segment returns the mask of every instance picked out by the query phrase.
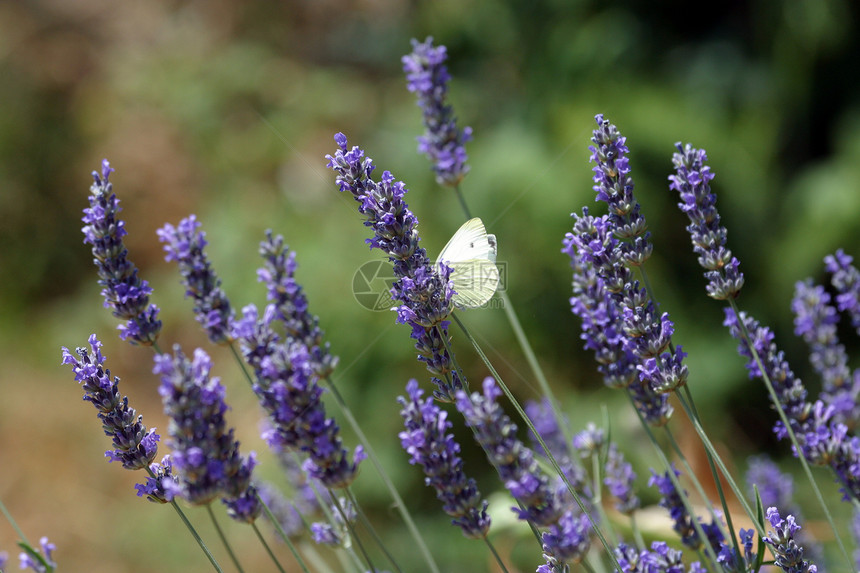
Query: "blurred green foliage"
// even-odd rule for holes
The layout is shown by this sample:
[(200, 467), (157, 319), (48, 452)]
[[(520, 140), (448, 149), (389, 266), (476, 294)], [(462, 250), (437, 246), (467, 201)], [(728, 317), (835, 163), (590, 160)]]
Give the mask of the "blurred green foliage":
[[(0, 2), (0, 204), (1, 338), (12, 360), (0, 376), (0, 494), (32, 538), (49, 535), (64, 571), (206, 571), (207, 566), (172, 514), (134, 498), (129, 473), (100, 460), (107, 445), (91, 410), (60, 362), (59, 345), (81, 346), (92, 331), (105, 340), (108, 362), (148, 424), (165, 428), (147, 353), (110, 338), (116, 323), (101, 306), (89, 252), (78, 231), (92, 171), (105, 156), (117, 170), (112, 179), (123, 206), (130, 255), (153, 286), (165, 325), (164, 344), (204, 345), (171, 264), (163, 262), (154, 229), (196, 212), (210, 239), (210, 255), (236, 308), (265, 298), (255, 277), (257, 245), (267, 227), (285, 235), (301, 264), (298, 275), (341, 363), (336, 380), (363, 424), (412, 508), (445, 571), (484, 571), (487, 554), (452, 528), (416, 469), (408, 465), (396, 436), (400, 423), (396, 399), (411, 376), (427, 384), (405, 327), (394, 325), (393, 313), (371, 313), (357, 304), (351, 294), (352, 276), (362, 263), (379, 257), (362, 243), (367, 236), (351, 198), (340, 196), (324, 163), (338, 130), (409, 187), (408, 201), (421, 222), (422, 244), (435, 253), (463, 220), (452, 192), (437, 187), (426, 160), (414, 152), (421, 117), (399, 69), (411, 37), (433, 36), (448, 47), (452, 100), (462, 125), (472, 125), (476, 136), (468, 148), (471, 170), (462, 186), (472, 209), (499, 238), (499, 259), (508, 263), (509, 294), (576, 431), (607, 404), (614, 435), (636, 465), (642, 490), (653, 461), (622, 397), (603, 388), (579, 339), (579, 324), (569, 312), (569, 265), (559, 250), (572, 212), (593, 204), (587, 149), (595, 113), (604, 113), (629, 139), (632, 172), (656, 248), (648, 267), (663, 309), (671, 313), (688, 356), (692, 392), (705, 404), (706, 428), (742, 470), (744, 455), (763, 449), (786, 455), (768, 431), (774, 420), (761, 387), (751, 384), (724, 328), (719, 304), (706, 298), (703, 281), (667, 181), (676, 140), (708, 149), (724, 224), (747, 279), (739, 304), (774, 329), (794, 368), (815, 389), (802, 344), (793, 337), (789, 303), (795, 280), (823, 276), (822, 256), (840, 247), (858, 257), (860, 156), (857, 4), (848, 0), (764, 0), (716, 3), (695, 15), (688, 3), (572, 0), (526, 1), (349, 2), (292, 0), (282, 3), (200, 2)], [(536, 397), (535, 384), (501, 311), (473, 311), (463, 317), (507, 381), (524, 400)], [(422, 569), (369, 464), (356, 490), (410, 572)], [(240, 437), (260, 452), (255, 405), (226, 353), (217, 354)], [(486, 494), (501, 489), (477, 448), (460, 429), (468, 466)], [(533, 569), (539, 557), (527, 538), (500, 527), (521, 570)], [(487, 372), (456, 332), (457, 354), (474, 384)], [(231, 528), (245, 554), (260, 553), (249, 533)], [(15, 533), (1, 525), (0, 546), (11, 549)], [(508, 500), (492, 504), (503, 521)], [(270, 459), (261, 471), (277, 480)], [(859, 348), (845, 330), (849, 352)]]

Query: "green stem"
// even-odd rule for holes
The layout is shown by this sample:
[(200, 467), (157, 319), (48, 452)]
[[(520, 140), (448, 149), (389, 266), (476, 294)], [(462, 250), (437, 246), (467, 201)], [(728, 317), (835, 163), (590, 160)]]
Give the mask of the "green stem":
[(223, 573), (223, 571), (215, 558), (211, 553), (197, 532), (175, 500), (172, 500), (170, 503), (205, 554), (208, 559), (216, 571)]
[(258, 539), (265, 549), (267, 553), (270, 557), (278, 569), (282, 573), (286, 573), (276, 557), (257, 526), (256, 522), (252, 522), (251, 525)]
[(615, 567), (619, 572), (623, 570), (602, 532), (589, 513), (581, 498), (572, 485), (553, 454), (542, 438), (532, 422), (513, 395), (483, 351), (455, 313), (451, 313), (452, 317), (481, 358), (520, 417), (532, 433), (546, 454), (547, 458), (551, 463), (580, 509), (588, 518), (593, 530), (612, 560)]
[(228, 554), (235, 566), (240, 573), (244, 573), (244, 572), (224, 533), (217, 520), (210, 503), (207, 503), (205, 506), (212, 523)]
[(401, 569), (394, 558), (389, 551), (362, 509), (350, 488), (345, 488), (344, 491), (357, 513), (362, 522), (384, 554), (393, 566), (398, 572), (402, 573)]
[(257, 497), (270, 521), (281, 538), (286, 543), (292, 554), (304, 573), (310, 573), (305, 563), (287, 534), (286, 534), (277, 518), (276, 518), (257, 492)]
[(3, 502), (0, 499), (0, 512), (2, 512), (7, 520), (16, 532), (20, 540), (27, 544), (27, 545), (31, 545), (23, 532), (20, 528)]
[(329, 490), (329, 494), (333, 505), (340, 516), (343, 524), (348, 529), (351, 536), (362, 555), (368, 567), (370, 572), (375, 572), (376, 570), (370, 557), (356, 532), (352, 522), (348, 518), (338, 498), (333, 491)]
[(406, 505), (383, 466), (380, 460), (344, 399), (332, 380), (329, 377), (325, 379), (331, 392), (345, 417), (361, 443), (364, 445), (364, 449), (390, 494), (406, 526), (432, 573), (440, 573), (437, 565), (429, 549), (423, 539)]
[(509, 573), (503, 561), (490, 540), (485, 536), (483, 539), (502, 570), (505, 573)]
[(844, 545), (836, 525), (811, 471), (809, 464), (805, 457), (783, 406), (766, 371), (762, 361), (752, 342), (744, 321), (740, 318), (740, 312), (734, 300), (729, 300), (731, 307), (737, 318), (737, 322), (745, 342), (755, 361), (773, 403), (795, 450), (804, 472), (827, 519), (843, 556), (852, 568), (854, 565)]

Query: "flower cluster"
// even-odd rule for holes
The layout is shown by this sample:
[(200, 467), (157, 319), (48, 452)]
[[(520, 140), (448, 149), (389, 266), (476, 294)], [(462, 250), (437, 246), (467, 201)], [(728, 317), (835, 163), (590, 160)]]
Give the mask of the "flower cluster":
[(833, 408), (833, 419), (847, 425), (850, 429), (860, 425), (860, 370), (852, 374), (848, 364), (848, 358), (844, 346), (840, 344), (837, 332), (837, 325), (839, 318), (836, 308), (830, 304), (831, 296), (822, 285), (814, 285), (810, 279), (796, 283), (792, 307), (795, 317), (795, 334), (803, 337), (810, 350), (809, 361), (822, 380), (822, 389), (818, 398)]
[(796, 532), (801, 529), (792, 515), (788, 515), (785, 519), (781, 518), (778, 509), (770, 506), (766, 511), (766, 518), (773, 529), (763, 540), (771, 549), (776, 557), (774, 563), (788, 573), (815, 573), (819, 570), (815, 565), (803, 559), (804, 550), (794, 539)]
[[(21, 570), (30, 569), (36, 573), (50, 573), (54, 571), (58, 564), (53, 560), (53, 553), (56, 549), (56, 545), (49, 542), (48, 537), (41, 537), (40, 542), (41, 552), (33, 548), (27, 547), (27, 550), (19, 554), (19, 566)], [(0, 562), (0, 570), (2, 570), (4, 564)]]
[[(846, 498), (860, 499), (860, 439), (849, 437), (847, 427), (843, 424), (833, 420), (834, 407), (825, 405), (821, 400), (812, 403), (807, 400), (807, 391), (800, 379), (796, 377), (785, 359), (784, 353), (777, 348), (772, 331), (744, 313), (737, 314), (730, 308), (726, 308), (724, 324), (739, 342), (738, 352), (748, 359), (747, 366), (750, 378), (767, 377), (773, 385), (780, 405), (784, 410), (800, 445), (800, 453), (812, 464), (830, 466), (841, 484)], [(777, 422), (774, 429), (779, 438), (787, 437), (787, 430), (781, 422)], [(760, 370), (759, 363), (763, 365), (765, 371)]]
[[(672, 327), (665, 314), (660, 324), (666, 325), (668, 331), (662, 333), (650, 328), (650, 336), (644, 336), (642, 330), (628, 327), (627, 317), (634, 313), (622, 300), (648, 300), (623, 262), (623, 252), (616, 237), (609, 216), (594, 217), (584, 207), (582, 216), (575, 215), (574, 231), (566, 235), (562, 251), (570, 256), (573, 270), (573, 295), (571, 299), (572, 311), (582, 319), (582, 336), (586, 348), (593, 351), (606, 384), (612, 387), (627, 388), (638, 411), (651, 425), (664, 425), (673, 413), (667, 395), (661, 391), (686, 376), (686, 367), (681, 364), (683, 354), (679, 347), (674, 357), (665, 351), (658, 362), (667, 367), (662, 376), (657, 372), (657, 377), (651, 376), (658, 363), (654, 357), (641, 360), (646, 355), (659, 354), (660, 349), (668, 346)], [(649, 299), (644, 307), (653, 310), (653, 304)], [(630, 341), (631, 336), (640, 342), (635, 344)]]
[[(674, 523), (673, 529), (680, 536), (682, 544), (694, 550), (702, 548), (704, 544), (693, 522), (694, 517), (690, 515), (681, 497), (687, 498), (687, 493), (678, 491), (668, 471), (662, 474), (658, 474), (652, 470), (652, 476), (649, 481), (649, 486), (657, 486), (662, 497), (660, 503), (669, 513)], [(714, 518), (710, 524), (705, 523), (698, 517), (698, 522), (707, 538), (706, 542), (716, 551), (718, 551), (724, 538), (719, 522)], [(677, 478), (682, 474), (673, 466), (671, 470)]]
[(198, 322), (205, 330), (210, 340), (215, 344), (230, 343), (231, 324), (234, 314), (228, 299), (220, 287), (221, 281), (214, 272), (208, 259), (203, 250), (207, 243), (204, 232), (199, 230), (200, 224), (194, 214), (180, 221), (177, 227), (167, 224), (157, 231), (158, 238), (164, 244), (163, 248), (166, 253), (165, 261), (177, 261), (186, 289), (186, 295), (194, 300), (194, 313)]
[(446, 318), (453, 309), (452, 297), (454, 293), (449, 280), (451, 269), (443, 264), (438, 269), (433, 265), (424, 248), (418, 246), (419, 240), (416, 218), (404, 200), (407, 190), (402, 182), (396, 182), (390, 172), (384, 172), (379, 183), (370, 178), (374, 165), (359, 147), (347, 148), (347, 138), (339, 132), (334, 138), (339, 148), (333, 156), (327, 154), (328, 166), (337, 173), (336, 181), (341, 191), (349, 191), (359, 204), (359, 212), (366, 217), (365, 225), (373, 229), (374, 237), (365, 241), (373, 248), (378, 248), (387, 254), (398, 280), (393, 283), (391, 290), (392, 298), (402, 303), (397, 309), (398, 322), (410, 325), (420, 361), (425, 363), (437, 388), (433, 395), (440, 400), (452, 403), (456, 392), (465, 386), (452, 362), (452, 358), (446, 348), (450, 343)]
[(847, 312), (851, 317), (854, 328), (860, 333), (860, 271), (852, 265), (853, 258), (845, 253), (840, 248), (835, 254), (825, 257), (826, 270), (831, 274), (831, 283), (837, 292), (837, 305), (840, 312)]
[(337, 362), (337, 357), (330, 355), (329, 344), (323, 340), (323, 332), (320, 328), (318, 318), (310, 313), (308, 302), (302, 287), (294, 278), (296, 267), (295, 252), (290, 251), (281, 235), (275, 237), (269, 229), (266, 233), (266, 240), (261, 242), (259, 251), (265, 262), (263, 267), (258, 270), (258, 279), (266, 285), (268, 300), (274, 304), (279, 318), (283, 323), (288, 337), (301, 341), (308, 349), (312, 357), (315, 372), (321, 379), (331, 374)]
[(739, 262), (726, 246), (727, 229), (720, 225), (720, 216), (716, 208), (716, 195), (711, 193), (709, 182), (715, 177), (709, 167), (704, 164), (707, 159), (706, 151), (676, 143), (677, 153), (673, 154), (673, 163), (676, 170), (674, 175), (669, 176), (670, 188), (679, 193), (681, 201), (678, 205), (681, 210), (688, 215), (691, 222), (687, 229), (690, 234), (694, 251), (699, 256), (698, 263), (706, 270), (705, 275), (709, 282), (706, 289), (709, 296), (718, 300), (732, 299), (737, 297), (744, 282), (743, 274), (739, 270)]
[(118, 199), (113, 191), (112, 184), (108, 179), (113, 170), (106, 159), (102, 162), (102, 173), (92, 172), (94, 182), (90, 189), (89, 208), (84, 209), (83, 226), (84, 242), (91, 245), (94, 262), (98, 269), (99, 283), (103, 288), (104, 306), (112, 309), (113, 315), (128, 322), (119, 326), (121, 338), (135, 344), (152, 345), (157, 339), (161, 329), (161, 322), (157, 318), (159, 311), (157, 306), (148, 302), (152, 290), (146, 280), (140, 279), (135, 265), (127, 259), (128, 252), (123, 243), (123, 238), (127, 233), (122, 220), (116, 218), (121, 210)]
[(706, 569), (697, 561), (692, 563), (688, 569), (685, 568), (682, 558), (682, 552), (671, 548), (664, 542), (654, 542), (651, 546), (651, 550), (643, 549), (639, 551), (634, 547), (629, 546), (623, 543), (619, 544), (615, 551), (616, 557), (623, 573), (686, 573), (708, 573)]
[(435, 489), (438, 499), (443, 502), (443, 510), (453, 518), (452, 523), (460, 527), (467, 538), (484, 538), (490, 526), (490, 519), (486, 514), (487, 502), (483, 501), (473, 479), (467, 478), (462, 468), (462, 460), (459, 456), (460, 446), (448, 432), (452, 426), (445, 411), (434, 404), (432, 398), (422, 399), (423, 394), (415, 379), (409, 381), (406, 387), (408, 398), (398, 397), (406, 430), (399, 434), (402, 446), (410, 456), (410, 463), (421, 465), (426, 476), (425, 483)]
[(243, 318), (236, 321), (235, 335), (238, 339), (245, 359), (255, 372), (256, 380), (253, 387), (264, 410), (268, 414), (271, 428), (263, 434), (272, 449), (283, 448), (303, 451), (309, 455), (302, 468), (328, 488), (345, 488), (354, 480), (360, 461), (366, 457), (361, 446), (356, 447), (352, 463), (347, 459), (347, 451), (342, 444), (337, 423), (333, 418), (328, 418), (321, 397), (323, 391), (318, 383), (313, 362), (306, 346), (297, 340), (283, 342), (272, 327), (278, 313), (273, 305), (268, 306), (263, 316), (259, 317), (256, 307), (249, 305), (243, 309)]
[(311, 536), (317, 544), (332, 546), (349, 546), (349, 532), (357, 516), (355, 509), (352, 503), (345, 498), (341, 498), (333, 499), (329, 511), (332, 516), (332, 522), (315, 522), (310, 525)]
[(756, 561), (757, 553), (753, 551), (754, 539), (755, 530), (740, 528), (738, 534), (740, 544), (743, 548), (743, 555), (738, 555), (736, 548), (733, 544), (723, 543), (717, 556), (717, 561), (720, 565), (725, 573), (745, 573), (751, 570)]
[(179, 475), (178, 489), (172, 493), (196, 505), (206, 504), (221, 496), (231, 516), (239, 521), (253, 522), (261, 511), (251, 479), (256, 460), (253, 452), (245, 459), (239, 452), (239, 443), (235, 440), (233, 429), (227, 429), (224, 415), (228, 408), (225, 402), (225, 391), (218, 378), (210, 376), (211, 360), (202, 349), (196, 349), (193, 357), (190, 361), (176, 344), (173, 356), (162, 354), (155, 357), (154, 373), (160, 375), (162, 381), (159, 391), (163, 400), (166, 414), (170, 417), (169, 428), (173, 450), (172, 465)]
[(408, 90), (416, 94), (422, 111), (425, 130), (424, 135), (418, 137), (418, 151), (425, 154), (432, 162), (438, 184), (456, 186), (469, 171), (464, 144), (472, 138), (472, 128), (458, 129), (452, 106), (446, 103), (447, 84), (450, 79), (445, 62), (447, 58), (447, 50), (445, 46), (434, 46), (432, 37), (428, 37), (422, 44), (412, 39), (413, 52), (402, 58), (403, 70), (406, 74)]

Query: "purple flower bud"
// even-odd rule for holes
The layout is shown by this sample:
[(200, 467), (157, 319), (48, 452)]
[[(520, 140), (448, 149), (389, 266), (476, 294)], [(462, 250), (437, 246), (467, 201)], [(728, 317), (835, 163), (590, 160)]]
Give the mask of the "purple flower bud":
[(84, 391), (84, 400), (92, 403), (98, 411), (98, 416), (102, 423), (105, 434), (111, 438), (115, 448), (104, 453), (110, 461), (120, 461), (124, 468), (133, 470), (146, 468), (153, 460), (157, 452), (157, 444), (159, 437), (154, 428), (148, 430), (135, 410), (128, 405), (128, 398), (121, 396), (118, 390), (119, 377), (111, 378), (110, 370), (104, 368), (105, 358), (100, 351), (102, 344), (93, 333), (89, 338), (90, 352), (84, 348), (77, 348), (76, 352), (81, 359), (76, 359), (66, 347), (62, 348), (63, 359), (62, 364), (71, 364), (76, 379), (81, 385)]
[(694, 252), (699, 256), (698, 262), (705, 270), (705, 276), (709, 282), (706, 288), (707, 294), (714, 299), (723, 300), (736, 298), (744, 282), (743, 274), (738, 271), (739, 262), (726, 246), (727, 229), (720, 225), (720, 215), (716, 208), (716, 195), (710, 192), (709, 182), (715, 177), (709, 167), (704, 164), (707, 159), (705, 151), (676, 143), (679, 152), (673, 155), (673, 162), (676, 170), (675, 175), (669, 176), (670, 188), (680, 194), (681, 201), (678, 205), (681, 210), (687, 214), (691, 222), (687, 229), (691, 236)]
[(845, 253), (840, 248), (835, 254), (825, 257), (825, 263), (827, 271), (832, 274), (831, 283), (837, 292), (837, 306), (840, 312), (847, 312), (851, 318), (853, 327), (860, 333), (860, 271), (852, 265), (853, 258)]
[(378, 184), (370, 178), (374, 166), (369, 158), (365, 159), (363, 151), (356, 146), (348, 150), (346, 137), (339, 132), (334, 138), (339, 148), (333, 156), (327, 154), (328, 166), (337, 173), (336, 181), (341, 191), (349, 191), (359, 204), (359, 212), (367, 217), (364, 224), (373, 230), (374, 237), (367, 240), (368, 244), (385, 252), (392, 263), (394, 272), (398, 279), (391, 288), (391, 297), (401, 303), (397, 308), (398, 322), (410, 325), (420, 361), (424, 362), (437, 389), (433, 396), (442, 401), (453, 402), (456, 390), (463, 389), (464, 385), (446, 349), (450, 344), (447, 318), (453, 309), (452, 297), (454, 293), (449, 278), (451, 269), (443, 265), (439, 270), (433, 265), (424, 249), (418, 246), (419, 240), (416, 218), (404, 200), (407, 190), (402, 182), (396, 182), (390, 172), (384, 172)]
[(421, 466), (426, 476), (425, 483), (436, 490), (437, 498), (444, 503), (443, 510), (453, 518), (452, 523), (460, 527), (467, 538), (484, 538), (490, 526), (490, 519), (486, 514), (487, 502), (483, 501), (474, 480), (465, 476), (462, 460), (459, 456), (460, 446), (448, 432), (452, 427), (446, 413), (434, 404), (432, 398), (422, 399), (423, 394), (415, 379), (409, 381), (406, 388), (409, 398), (398, 397), (406, 430), (399, 434), (402, 446), (410, 456), (410, 464)]
[(157, 503), (168, 503), (177, 495), (181, 495), (181, 489), (178, 481), (178, 477), (173, 471), (171, 460), (169, 455), (165, 455), (160, 463), (155, 463), (150, 464), (149, 468), (153, 475), (146, 478), (144, 484), (136, 484), (137, 494), (138, 497), (146, 496), (148, 500)]
[(590, 547), (590, 540), (589, 535), (591, 528), (591, 523), (587, 514), (576, 512), (568, 510), (562, 515), (557, 524), (551, 526), (542, 535), (542, 543), (543, 555), (551, 572), (555, 567), (560, 571), (565, 570), (559, 566), (580, 562), (586, 555)]
[(418, 151), (425, 154), (432, 162), (437, 182), (442, 185), (455, 186), (459, 183), (469, 170), (464, 144), (473, 138), (471, 128), (458, 129), (452, 106), (446, 103), (447, 87), (450, 77), (444, 63), (447, 58), (446, 46), (433, 47), (433, 37), (428, 37), (423, 44), (414, 39), (412, 40), (413, 52), (402, 57), (403, 69), (407, 76), (407, 88), (417, 95), (419, 107), (423, 110), (424, 135), (418, 137)]
[(774, 564), (781, 568), (788, 573), (814, 573), (818, 571), (816, 566), (803, 559), (804, 548), (799, 546), (794, 538), (800, 527), (793, 516), (789, 515), (783, 521), (776, 507), (769, 507), (766, 511), (766, 517), (773, 530), (763, 540), (771, 549), (775, 556)]
[(258, 269), (258, 279), (266, 285), (268, 293), (268, 300), (275, 304), (279, 319), (284, 323), (288, 337), (297, 339), (307, 346), (311, 354), (315, 372), (321, 379), (331, 374), (337, 362), (337, 358), (329, 353), (329, 344), (323, 340), (323, 332), (320, 328), (318, 318), (310, 313), (308, 303), (301, 286), (294, 278), (296, 266), (295, 253), (290, 251), (281, 235), (274, 237), (270, 229), (266, 234), (266, 240), (260, 243), (260, 253), (265, 261), (265, 267)]
[[(682, 544), (694, 550), (699, 550), (703, 545), (703, 541), (696, 530), (692, 520), (693, 518), (688, 512), (682, 500), (682, 495), (687, 496), (686, 492), (679, 493), (668, 473), (658, 474), (652, 469), (652, 476), (649, 481), (649, 486), (656, 485), (662, 497), (660, 503), (668, 512), (674, 523), (673, 529), (680, 536)], [(718, 551), (723, 540), (723, 535), (715, 518), (710, 524), (706, 524), (699, 518), (699, 523), (708, 539), (706, 540), (714, 550)], [(681, 476), (680, 472), (673, 465), (672, 470), (676, 476)]]
[(476, 392), (470, 396), (462, 390), (457, 393), (456, 407), (466, 419), (467, 425), (472, 428), (478, 441), (484, 449), (490, 462), (497, 470), (505, 486), (521, 506), (512, 508), (521, 519), (530, 521), (538, 526), (549, 526), (555, 524), (561, 515), (561, 510), (557, 503), (547, 477), (540, 469), (534, 457), (534, 453), (516, 438), (517, 427), (504, 412), (496, 401), (501, 392), (492, 378), (485, 378), (483, 385), (483, 395)]
[(225, 391), (218, 377), (210, 377), (212, 362), (204, 350), (197, 348), (191, 361), (184, 355), (179, 346), (174, 345), (174, 356), (163, 354), (156, 356), (153, 372), (161, 376), (162, 383), (158, 390), (162, 397), (166, 413), (170, 418), (169, 432), (173, 450), (172, 465), (179, 476), (179, 485), (182, 497), (195, 505), (207, 504), (220, 495), (228, 507), (228, 513), (237, 520), (251, 522), (258, 516), (261, 509), (250, 483), (251, 473), (256, 462), (253, 454), (246, 459), (240, 455), (232, 427), (228, 430), (224, 416), (228, 408), (225, 402)]
[(102, 173), (93, 172), (94, 184), (90, 187), (89, 208), (84, 209), (83, 226), (84, 242), (91, 245), (95, 264), (98, 268), (99, 284), (103, 287), (104, 307), (113, 309), (113, 315), (128, 322), (119, 326), (121, 340), (127, 340), (133, 344), (151, 345), (157, 340), (162, 324), (157, 318), (159, 309), (148, 301), (152, 290), (146, 281), (138, 277), (138, 269), (127, 257), (128, 252), (123, 243), (123, 237), (127, 234), (122, 220), (116, 218), (121, 209), (108, 177), (113, 170), (106, 159), (102, 161)]
[(194, 311), (196, 320), (200, 323), (213, 343), (219, 344), (231, 342), (232, 319), (234, 314), (229, 301), (221, 287), (221, 281), (214, 272), (208, 259), (203, 250), (207, 243), (204, 232), (198, 230), (201, 225), (194, 214), (180, 221), (177, 227), (167, 224), (156, 232), (160, 241), (164, 243), (165, 261), (177, 261), (186, 289), (186, 296), (194, 299)]
[(48, 537), (41, 537), (40, 542), (41, 552), (35, 550), (44, 561), (44, 563), (25, 551), (19, 554), (20, 565), (19, 566), (22, 570), (28, 568), (37, 573), (49, 573), (55, 570), (57, 564), (52, 557), (52, 553), (56, 548), (55, 544), (49, 542)]
[(245, 359), (254, 370), (256, 377), (254, 390), (269, 417), (270, 427), (262, 436), (275, 451), (283, 448), (303, 451), (309, 455), (302, 469), (329, 488), (345, 488), (352, 482), (365, 455), (361, 446), (356, 447), (352, 462), (347, 457), (348, 452), (342, 444), (338, 426), (334, 418), (328, 418), (321, 397), (323, 390), (319, 385), (307, 347), (297, 339), (285, 344), (270, 326), (277, 313), (273, 305), (268, 306), (263, 317), (259, 318), (255, 306), (249, 305), (243, 309), (243, 318), (237, 322), (235, 330)]

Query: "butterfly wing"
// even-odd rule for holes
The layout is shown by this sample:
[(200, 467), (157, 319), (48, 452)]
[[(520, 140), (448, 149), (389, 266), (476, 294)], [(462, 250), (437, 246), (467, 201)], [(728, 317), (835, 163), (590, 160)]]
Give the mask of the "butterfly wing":
[(480, 218), (473, 218), (462, 225), (443, 248), (438, 258), (439, 261), (443, 261), (452, 266), (459, 262), (474, 259), (486, 259), (495, 260), (496, 252), (496, 245), (495, 236), (487, 234), (485, 227)]
[(499, 280), (499, 273), (495, 263), (497, 251), (496, 237), (488, 234), (480, 218), (473, 218), (462, 225), (442, 250), (438, 260), (453, 268), (450, 278), (456, 293), (452, 300), (458, 308), (473, 308), (481, 306), (491, 299), (497, 288)]
[(456, 263), (453, 268), (450, 278), (455, 293), (452, 298), (454, 305), (459, 308), (474, 308), (482, 306), (492, 298), (498, 286), (499, 280), (499, 272), (494, 262), (486, 258), (481, 259), (472, 259)]

